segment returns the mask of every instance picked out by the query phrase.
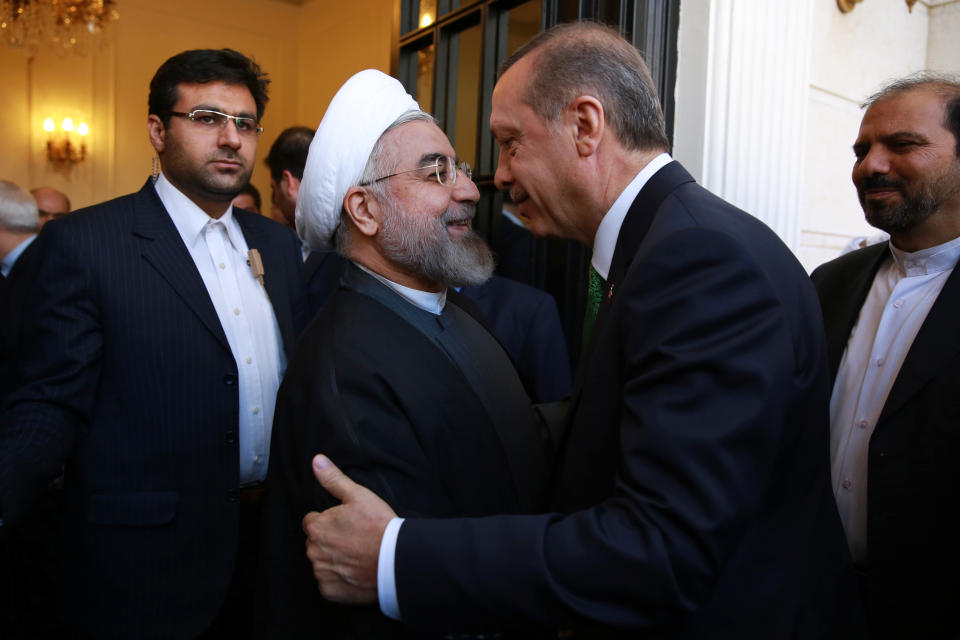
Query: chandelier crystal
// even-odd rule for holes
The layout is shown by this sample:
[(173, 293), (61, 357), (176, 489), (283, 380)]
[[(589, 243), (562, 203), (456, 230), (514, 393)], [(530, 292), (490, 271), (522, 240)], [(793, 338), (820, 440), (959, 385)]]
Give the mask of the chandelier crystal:
[(12, 48), (19, 49), (29, 56), (33, 55), (41, 45), (48, 43), (59, 52), (75, 52), (84, 55), (88, 52), (93, 38), (111, 22), (118, 19), (119, 15), (116, 9), (117, 0), (0, 0), (0, 37)]

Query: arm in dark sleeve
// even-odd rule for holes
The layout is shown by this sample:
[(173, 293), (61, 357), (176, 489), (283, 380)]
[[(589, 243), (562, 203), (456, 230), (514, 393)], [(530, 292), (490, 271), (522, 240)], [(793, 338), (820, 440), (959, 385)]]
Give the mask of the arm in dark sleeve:
[(62, 464), (72, 450), (79, 432), (88, 425), (99, 375), (103, 335), (90, 266), (79, 248), (81, 244), (62, 223), (51, 223), (38, 240), (43, 257), (27, 306), (23, 348), (23, 384), (7, 401), (0, 430), (0, 514), (6, 528), (14, 524), (47, 483), (59, 474)]

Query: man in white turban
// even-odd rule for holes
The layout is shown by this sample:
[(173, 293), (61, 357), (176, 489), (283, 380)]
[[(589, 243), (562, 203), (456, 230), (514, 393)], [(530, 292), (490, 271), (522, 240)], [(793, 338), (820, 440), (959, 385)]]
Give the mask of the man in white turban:
[(265, 529), (266, 571), (270, 631), (277, 637), (308, 637), (323, 629), (323, 638), (400, 637), (400, 626), (373, 607), (357, 608), (329, 604), (321, 598), (303, 549), (302, 517), (308, 512), (337, 504), (315, 481), (310, 460), (318, 451), (333, 452), (346, 472), (384, 497), (400, 515), (442, 517), (529, 512), (542, 506), (548, 473), (548, 442), (507, 354), (477, 318), (469, 302), (448, 288), (482, 283), (492, 274), (491, 251), (471, 228), (479, 193), (444, 133), (393, 78), (369, 69), (348, 80), (332, 101), (312, 142), (300, 190), (296, 214), (298, 233), (310, 249), (325, 249), (331, 242), (351, 261), (338, 287), (304, 334), (279, 392), (271, 458)]

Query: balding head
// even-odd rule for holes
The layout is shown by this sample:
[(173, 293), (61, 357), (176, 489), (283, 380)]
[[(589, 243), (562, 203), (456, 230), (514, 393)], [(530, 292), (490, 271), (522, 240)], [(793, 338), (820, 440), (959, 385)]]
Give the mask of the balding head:
[(69, 200), (65, 194), (51, 187), (39, 187), (32, 190), (30, 193), (35, 200), (39, 213), (39, 223), (41, 227), (50, 220), (61, 217), (69, 213), (71, 209), (71, 205)]

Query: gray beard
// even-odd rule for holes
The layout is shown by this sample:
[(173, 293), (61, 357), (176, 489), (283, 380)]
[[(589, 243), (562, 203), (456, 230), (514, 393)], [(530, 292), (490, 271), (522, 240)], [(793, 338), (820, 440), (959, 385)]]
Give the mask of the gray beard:
[(380, 232), (380, 245), (383, 256), (407, 272), (448, 287), (474, 286), (482, 284), (491, 277), (494, 267), (492, 253), (482, 238), (471, 229), (456, 239), (447, 230), (447, 222), (475, 216), (475, 208), (468, 205), (453, 204), (440, 218), (414, 217), (407, 213), (394, 201), (388, 198), (383, 205), (384, 215)]

